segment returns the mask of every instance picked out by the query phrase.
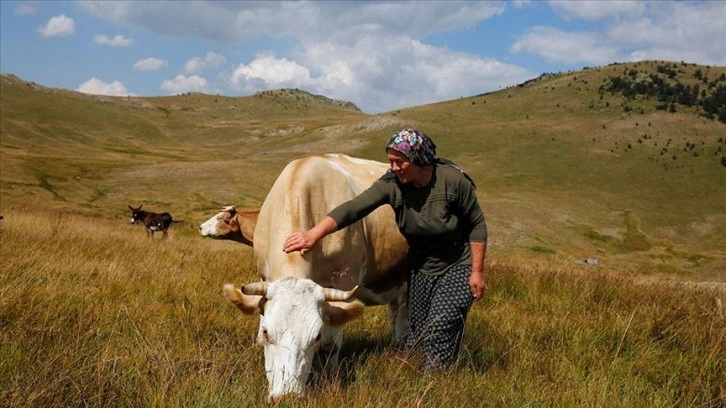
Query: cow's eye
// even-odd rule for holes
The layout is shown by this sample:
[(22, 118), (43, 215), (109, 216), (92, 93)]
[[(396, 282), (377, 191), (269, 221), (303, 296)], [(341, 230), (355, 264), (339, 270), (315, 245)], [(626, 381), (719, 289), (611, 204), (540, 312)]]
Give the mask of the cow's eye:
[(263, 329), (262, 334), (263, 340), (265, 343), (269, 343), (270, 341), (270, 337), (267, 329)]

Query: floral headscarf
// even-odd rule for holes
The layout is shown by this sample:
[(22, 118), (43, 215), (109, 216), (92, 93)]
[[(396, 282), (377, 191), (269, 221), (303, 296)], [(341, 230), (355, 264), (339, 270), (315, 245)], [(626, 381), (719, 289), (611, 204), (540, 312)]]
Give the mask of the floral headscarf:
[(401, 153), (406, 156), (411, 163), (419, 165), (429, 165), (435, 163), (437, 159), (436, 150), (436, 146), (432, 140), (423, 133), (413, 128), (406, 128), (394, 134), (389, 141), (385, 150), (392, 149)]

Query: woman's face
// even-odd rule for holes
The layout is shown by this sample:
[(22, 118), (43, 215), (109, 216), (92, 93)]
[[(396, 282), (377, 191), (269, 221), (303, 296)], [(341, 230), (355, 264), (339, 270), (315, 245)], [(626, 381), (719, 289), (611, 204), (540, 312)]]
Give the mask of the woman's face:
[(402, 184), (410, 183), (417, 175), (417, 166), (411, 163), (405, 155), (393, 149), (387, 149), (387, 157), (392, 170)]

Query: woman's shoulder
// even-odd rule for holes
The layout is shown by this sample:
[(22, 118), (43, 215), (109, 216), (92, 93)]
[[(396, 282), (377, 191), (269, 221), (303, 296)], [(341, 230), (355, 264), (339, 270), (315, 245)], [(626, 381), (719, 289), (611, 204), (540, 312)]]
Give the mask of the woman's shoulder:
[(467, 173), (463, 171), (460, 167), (450, 160), (439, 158), (437, 164), (439, 176), (449, 181), (454, 182), (461, 182), (467, 180), (475, 188), (475, 183)]

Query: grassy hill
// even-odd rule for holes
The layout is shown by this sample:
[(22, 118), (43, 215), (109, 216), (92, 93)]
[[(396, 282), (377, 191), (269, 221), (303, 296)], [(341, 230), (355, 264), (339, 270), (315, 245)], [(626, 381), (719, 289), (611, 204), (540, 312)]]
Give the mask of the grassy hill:
[(290, 159), (311, 154), (341, 152), (384, 161), (383, 146), (390, 134), (405, 126), (415, 126), (434, 138), (440, 155), (455, 161), (474, 177), (490, 229), (490, 257), (511, 257), (539, 262), (581, 263), (586, 259), (597, 259), (598, 266), (627, 273), (679, 275), (692, 280), (726, 280), (726, 125), (714, 117), (705, 117), (701, 106), (664, 102), (651, 94), (624, 94), (610, 85), (629, 78), (636, 82), (658, 77), (672, 86), (699, 86), (699, 97), (704, 100), (726, 84), (726, 67), (708, 67), (682, 63), (653, 61), (584, 69), (580, 71), (545, 75), (521, 85), (496, 92), (373, 115), (362, 114), (354, 105), (295, 90), (268, 91), (245, 97), (193, 94), (149, 98), (92, 96), (30, 83), (11, 75), (2, 75), (0, 96), (0, 212), (48, 211), (122, 220), (128, 219), (127, 205), (144, 204), (145, 209), (170, 212), (187, 224), (172, 233), (193, 235), (197, 225), (222, 206), (258, 207), (280, 170)]
[[(420, 355), (391, 347), (386, 307), (372, 307), (346, 328), (340, 368), (329, 377), (315, 373), (300, 399), (283, 399), (277, 406), (353, 407), (470, 406), (616, 406), (623, 407), (725, 406), (724, 370), (726, 259), (726, 169), (723, 165), (725, 124), (703, 105), (674, 102), (687, 92), (672, 94), (668, 103), (651, 94), (611, 90), (610, 85), (662, 75), (673, 87), (700, 84), (699, 102), (718, 94), (725, 69), (676, 63), (650, 62), (618, 65), (544, 76), (512, 89), (370, 116), (348, 103), (296, 90), (268, 91), (240, 98), (193, 94), (156, 98), (111, 98), (47, 88), (10, 75), (0, 75), (0, 273), (0, 373), (0, 399), (7, 407), (269, 406), (262, 350), (255, 342), (259, 319), (243, 315), (220, 293), (223, 283), (244, 284), (258, 279), (252, 248), (238, 243), (199, 238), (196, 228), (221, 206), (258, 207), (282, 167), (293, 158), (315, 153), (341, 152), (382, 160), (388, 135), (404, 126), (415, 125), (434, 137), (441, 155), (456, 161), (475, 178), (491, 232), (486, 296), (471, 308), (456, 369), (434, 376), (419, 372)], [(184, 222), (171, 226), (169, 239), (150, 242), (141, 226), (129, 225), (128, 204), (170, 213)], [(597, 267), (583, 262), (597, 258)]]

